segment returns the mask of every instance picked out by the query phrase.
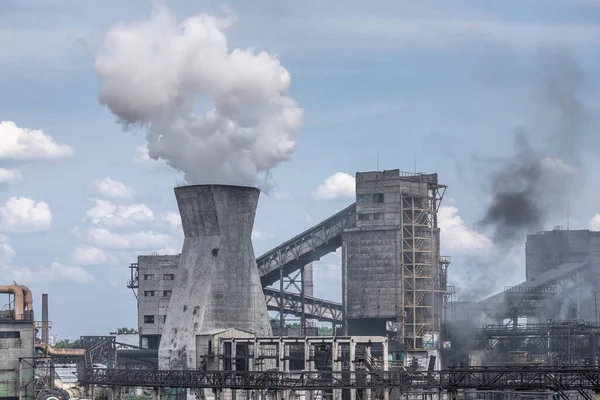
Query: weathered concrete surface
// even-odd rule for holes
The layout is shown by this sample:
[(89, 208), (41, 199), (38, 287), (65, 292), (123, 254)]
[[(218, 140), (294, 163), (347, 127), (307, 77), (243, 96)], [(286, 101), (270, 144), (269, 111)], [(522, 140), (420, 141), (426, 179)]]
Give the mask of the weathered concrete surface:
[(251, 241), (251, 235), (259, 194), (258, 188), (218, 185), (196, 185), (175, 188), (175, 192), (181, 216), (185, 238), (169, 307), (169, 312), (164, 327), (159, 350), (159, 364), (161, 369), (196, 369), (196, 353), (206, 349), (196, 349), (196, 335), (216, 329), (237, 328), (263, 336), (272, 335), (265, 301)]

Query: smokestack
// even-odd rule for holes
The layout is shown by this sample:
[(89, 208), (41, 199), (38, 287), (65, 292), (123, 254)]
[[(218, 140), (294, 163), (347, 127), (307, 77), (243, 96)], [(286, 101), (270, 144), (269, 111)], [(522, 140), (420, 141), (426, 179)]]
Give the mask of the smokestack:
[(272, 334), (251, 240), (251, 234), (260, 191), (252, 187), (221, 185), (196, 185), (175, 188), (175, 193), (180, 213), (185, 237), (169, 308), (169, 314), (163, 329), (159, 352), (160, 369), (195, 369), (197, 360), (196, 351), (200, 354), (206, 349), (196, 349), (196, 337), (218, 329), (238, 328), (262, 336), (268, 336)]
[(43, 344), (49, 344), (49, 325), (48, 302), (48, 294), (42, 294), (42, 331), (41, 333), (42, 337), (41, 339)]

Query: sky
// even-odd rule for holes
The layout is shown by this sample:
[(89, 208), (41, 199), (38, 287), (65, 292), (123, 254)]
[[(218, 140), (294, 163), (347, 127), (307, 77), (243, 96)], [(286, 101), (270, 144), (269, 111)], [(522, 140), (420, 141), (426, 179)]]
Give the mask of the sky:
[[(459, 298), (481, 297), (523, 280), (525, 233), (567, 225), (572, 229), (600, 229), (600, 209), (598, 205), (598, 126), (600, 67), (600, 2), (593, 0), (452, 1), (305, 1), (301, 2), (129, 1), (3, 0), (0, 4), (0, 201), (0, 282), (29, 285), (38, 310), (42, 293), (49, 293), (52, 333), (67, 339), (136, 325), (136, 300), (127, 286), (130, 265), (141, 254), (175, 254), (181, 250), (182, 232), (172, 187), (185, 183), (230, 183), (256, 185), (262, 189), (253, 234), (256, 255), (262, 253), (353, 203), (355, 172), (390, 169), (436, 173), (447, 188), (439, 213), (443, 254), (452, 257), (449, 273)], [(535, 225), (519, 226), (508, 244), (498, 239), (498, 225), (482, 224), (504, 183), (498, 181), (520, 155), (514, 132), (524, 132), (537, 161), (566, 175), (558, 187), (545, 180), (531, 193), (546, 209)], [(340, 250), (315, 264), (315, 296), (341, 301)], [(574, 123), (572, 109), (555, 104), (567, 96), (581, 107)], [(558, 145), (550, 139), (558, 128), (564, 141)], [(568, 60), (569, 70), (556, 66), (555, 59)], [(558, 95), (547, 88), (558, 81)]]

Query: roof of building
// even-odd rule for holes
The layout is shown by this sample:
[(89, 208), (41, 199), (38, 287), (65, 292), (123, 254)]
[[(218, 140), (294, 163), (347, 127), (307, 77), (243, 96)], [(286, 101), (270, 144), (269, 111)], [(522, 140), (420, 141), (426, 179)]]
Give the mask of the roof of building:
[[(564, 263), (537, 276), (516, 286), (516, 287), (529, 288), (534, 288), (548, 285), (581, 268), (585, 267), (589, 263), (585, 262), (572, 262), (568, 263)], [(504, 291), (499, 293), (481, 301), (481, 303), (500, 303), (504, 301)]]

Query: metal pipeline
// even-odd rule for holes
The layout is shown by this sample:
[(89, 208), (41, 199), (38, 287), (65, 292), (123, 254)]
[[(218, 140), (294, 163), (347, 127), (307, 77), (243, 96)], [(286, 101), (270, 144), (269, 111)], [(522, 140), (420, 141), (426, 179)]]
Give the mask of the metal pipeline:
[(76, 398), (80, 398), (84, 397), (85, 392), (83, 386), (76, 386), (66, 389), (47, 389), (41, 392), (36, 398), (36, 400), (66, 400)]
[(46, 344), (40, 344), (36, 346), (41, 349), (45, 353), (52, 356), (58, 356), (79, 357), (83, 357), (85, 354), (85, 349), (58, 348), (54, 348)]
[[(14, 301), (15, 305), (15, 320), (22, 320), (24, 317), (24, 295), (22, 287), (18, 285), (14, 284), (15, 285), (0, 285), (0, 293), (4, 293), (13, 294), (15, 299)], [(29, 294), (31, 294), (28, 288)]]
[(22, 285), (17, 285), (22, 289), (24, 296), (24, 309), (28, 311), (33, 311), (33, 298), (31, 290), (26, 286)]

